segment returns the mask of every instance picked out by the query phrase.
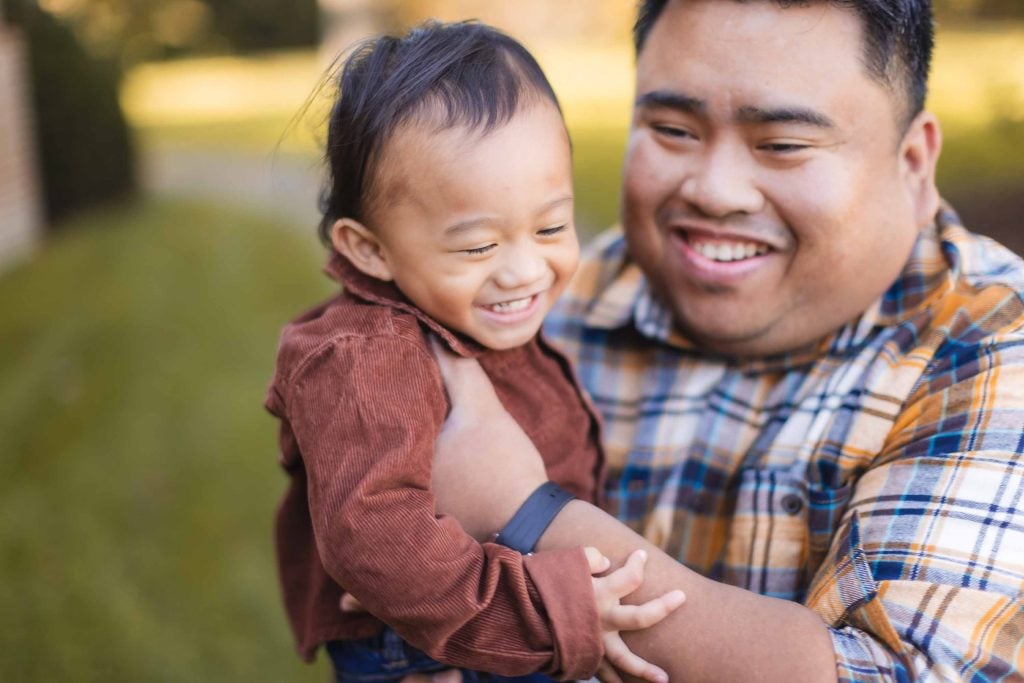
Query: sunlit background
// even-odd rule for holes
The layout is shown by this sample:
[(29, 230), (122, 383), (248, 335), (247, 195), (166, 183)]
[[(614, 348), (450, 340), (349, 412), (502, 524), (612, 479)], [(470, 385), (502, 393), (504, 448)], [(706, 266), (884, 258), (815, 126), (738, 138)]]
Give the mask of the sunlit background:
[[(332, 90), (320, 87), (336, 53), (361, 36), (411, 25), (428, 17), (482, 19), (507, 30), (535, 53), (559, 93), (574, 141), (579, 223), (588, 235), (616, 221), (619, 174), (632, 89), (631, 0), (406, 0), (119, 0), (3, 0), (0, 34), (0, 593), (0, 680), (327, 681), (326, 665), (305, 666), (295, 657), (281, 607), (270, 543), (273, 509), (286, 481), (276, 464), (275, 424), (260, 408), (281, 324), (333, 290), (318, 269), (325, 258), (315, 236), (323, 118)], [(947, 136), (939, 184), (971, 226), (1023, 251), (1024, 201), (1024, 4), (1017, 0), (946, 0), (941, 3), (938, 45), (929, 106), (940, 115)]]

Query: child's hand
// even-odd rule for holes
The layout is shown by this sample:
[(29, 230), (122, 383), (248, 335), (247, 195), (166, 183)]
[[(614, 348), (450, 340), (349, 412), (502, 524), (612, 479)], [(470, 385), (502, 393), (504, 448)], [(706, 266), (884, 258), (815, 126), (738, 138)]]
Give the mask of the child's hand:
[[(633, 653), (621, 638), (619, 631), (643, 629), (658, 623), (683, 603), (685, 596), (681, 590), (674, 590), (640, 605), (622, 605), (620, 600), (640, 587), (643, 581), (643, 569), (648, 555), (642, 549), (631, 554), (622, 567), (604, 576), (595, 576), (592, 581), (603, 633), (605, 659), (598, 672), (598, 678), (606, 683), (615, 683), (622, 681), (614, 669), (657, 683), (668, 683), (668, 677), (666, 672)], [(591, 572), (596, 575), (606, 571), (611, 562), (595, 548), (586, 546), (585, 551)]]

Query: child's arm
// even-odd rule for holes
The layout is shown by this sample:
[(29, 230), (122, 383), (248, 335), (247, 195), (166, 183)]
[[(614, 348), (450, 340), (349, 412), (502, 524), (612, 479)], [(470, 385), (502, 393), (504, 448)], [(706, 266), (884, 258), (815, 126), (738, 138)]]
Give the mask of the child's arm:
[(402, 636), (440, 661), (512, 675), (540, 670), (564, 678), (588, 678), (597, 667), (603, 653), (600, 624), (587, 560), (581, 548), (525, 556), (493, 543), (480, 544), (464, 532), (454, 517), (436, 516), (431, 481), (433, 446), (445, 416), (446, 401), (435, 361), (419, 343), (391, 337), (335, 341), (309, 356), (289, 379), (286, 397), (287, 416), (302, 454), (308, 481), (309, 508), (320, 557), (327, 572)]
[[(647, 556), (645, 551), (639, 550), (630, 555), (623, 567), (607, 574), (592, 579), (595, 598), (600, 616), (605, 654), (596, 674), (604, 683), (622, 682), (618, 671), (657, 683), (668, 683), (667, 674), (660, 668), (648, 662), (631, 651), (621, 638), (620, 631), (644, 629), (656, 624), (684, 602), (683, 591), (675, 590), (640, 605), (624, 605), (619, 601), (639, 588), (643, 580), (643, 570)], [(594, 547), (585, 547), (584, 552), (593, 575), (604, 574), (609, 569), (610, 560)], [(343, 612), (358, 613), (366, 611), (362, 604), (349, 592), (341, 598), (341, 608)], [(414, 683), (413, 677), (402, 678), (402, 683)]]

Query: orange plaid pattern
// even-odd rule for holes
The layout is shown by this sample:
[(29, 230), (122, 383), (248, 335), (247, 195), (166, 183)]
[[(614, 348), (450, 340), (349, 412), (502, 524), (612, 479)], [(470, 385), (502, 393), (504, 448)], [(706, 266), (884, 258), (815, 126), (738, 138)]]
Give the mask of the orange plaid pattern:
[(1007, 680), (1021, 676), (1024, 640), (1024, 261), (993, 241), (967, 232), (948, 207), (919, 239), (901, 277), (872, 308), (812, 349), (778, 358), (741, 360), (704, 356), (674, 330), (669, 312), (655, 297), (615, 231), (601, 237), (547, 326), (547, 334), (575, 360), (578, 374), (604, 416), (608, 509), (682, 562), (707, 576), (763, 594), (803, 602), (831, 627), (840, 681), (925, 680)]

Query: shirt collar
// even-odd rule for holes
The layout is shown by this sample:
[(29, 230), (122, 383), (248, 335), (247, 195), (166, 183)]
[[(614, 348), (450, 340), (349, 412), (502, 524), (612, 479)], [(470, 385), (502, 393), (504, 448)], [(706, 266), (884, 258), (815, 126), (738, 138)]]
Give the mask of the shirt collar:
[(428, 315), (406, 298), (393, 282), (376, 279), (361, 272), (345, 257), (337, 252), (332, 252), (323, 270), (330, 277), (340, 283), (348, 294), (358, 299), (411, 314), (432, 331), (442, 340), (446, 347), (459, 356), (475, 358), (482, 354), (487, 349), (471, 338), (449, 329)]
[[(855, 351), (878, 329), (897, 326), (909, 321), (943, 295), (962, 271), (962, 257), (955, 243), (960, 235), (966, 234), (955, 211), (944, 203), (932, 225), (921, 232), (900, 275), (891, 287), (860, 316), (820, 341), (809, 346), (777, 357), (745, 359), (731, 361), (752, 372), (765, 372), (789, 369), (811, 363), (825, 355), (842, 356)], [(598, 293), (585, 311), (584, 324), (589, 328), (611, 330), (631, 324), (644, 336), (690, 353), (707, 355), (674, 327), (670, 310), (652, 289), (638, 266), (626, 257), (626, 261), (613, 281)]]

